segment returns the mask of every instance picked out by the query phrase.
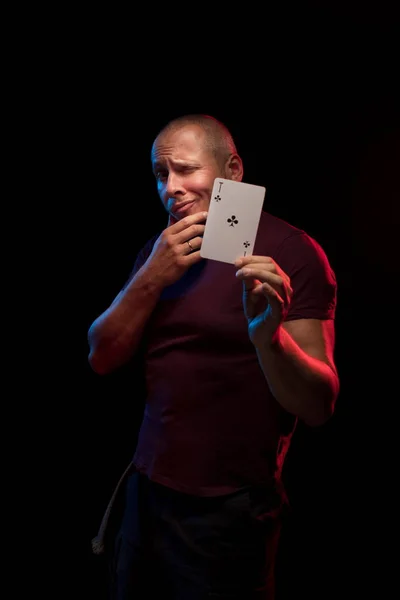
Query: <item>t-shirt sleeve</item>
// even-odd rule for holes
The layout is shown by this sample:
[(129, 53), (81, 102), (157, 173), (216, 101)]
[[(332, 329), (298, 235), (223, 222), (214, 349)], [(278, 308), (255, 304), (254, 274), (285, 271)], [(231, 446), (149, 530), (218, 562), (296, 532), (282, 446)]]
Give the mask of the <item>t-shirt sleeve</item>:
[(335, 315), (337, 298), (337, 283), (335, 274), (322, 247), (306, 233), (302, 232), (290, 236), (281, 244), (276, 256), (276, 261), (282, 270), (290, 276), (293, 293), (286, 321), (298, 319), (309, 318), (325, 320), (334, 319)]

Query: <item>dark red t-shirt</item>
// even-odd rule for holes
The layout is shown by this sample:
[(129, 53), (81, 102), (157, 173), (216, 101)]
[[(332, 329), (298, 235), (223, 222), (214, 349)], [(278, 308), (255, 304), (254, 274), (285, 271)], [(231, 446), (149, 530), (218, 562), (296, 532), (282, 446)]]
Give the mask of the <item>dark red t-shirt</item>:
[[(134, 459), (135, 466), (152, 480), (180, 491), (203, 496), (210, 496), (228, 493), (248, 485), (267, 484), (279, 480), (284, 458), (297, 420), (279, 405), (272, 395), (258, 361), (255, 350), (249, 339), (242, 301), (242, 282), (235, 277), (236, 266), (209, 260), (203, 260), (188, 271), (179, 281), (165, 289), (148, 323), (143, 340), (146, 384), (146, 404)], [(272, 257), (291, 278), (293, 296), (287, 320), (307, 318), (334, 319), (336, 303), (336, 279), (325, 254), (319, 245), (304, 232), (263, 211), (253, 254)], [(154, 237), (137, 257), (134, 272), (146, 261), (154, 243)]]

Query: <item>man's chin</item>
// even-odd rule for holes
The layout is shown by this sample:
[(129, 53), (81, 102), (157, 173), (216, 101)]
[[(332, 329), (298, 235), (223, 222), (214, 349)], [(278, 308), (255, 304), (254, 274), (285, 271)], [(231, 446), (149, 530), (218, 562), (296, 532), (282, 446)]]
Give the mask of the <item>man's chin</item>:
[(197, 204), (196, 202), (191, 202), (193, 203), (188, 203), (188, 204), (173, 212), (173, 215), (176, 220), (180, 220), (185, 217), (194, 214), (199, 210), (196, 208)]

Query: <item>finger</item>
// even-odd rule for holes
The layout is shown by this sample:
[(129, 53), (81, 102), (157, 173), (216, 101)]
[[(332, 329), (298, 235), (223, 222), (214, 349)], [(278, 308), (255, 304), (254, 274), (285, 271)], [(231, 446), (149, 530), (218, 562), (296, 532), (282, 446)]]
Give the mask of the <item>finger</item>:
[(204, 223), (207, 217), (208, 212), (199, 212), (201, 213), (196, 213), (192, 215), (189, 215), (178, 221), (171, 215), (172, 218), (175, 219), (175, 222), (172, 227), (171, 232), (177, 234), (183, 231), (192, 225), (199, 223)]
[(197, 223), (189, 226), (184, 230), (177, 234), (175, 234), (177, 242), (183, 244), (189, 240), (191, 241), (195, 238), (199, 238), (201, 243), (202, 237), (201, 237), (204, 233), (205, 229), (205, 225)]
[(267, 283), (263, 283), (262, 286), (262, 292), (268, 299), (269, 303), (277, 302), (281, 305), (285, 304), (283, 299), (280, 295), (277, 290)]
[(277, 269), (275, 263), (267, 262), (262, 263), (258, 262), (256, 263), (251, 263), (246, 265), (242, 265), (239, 270), (243, 273), (249, 276), (252, 275), (255, 277), (262, 277), (264, 273), (273, 273), (283, 276)]
[(176, 224), (177, 222), (176, 218), (170, 213), (169, 212), (168, 219), (167, 227), (171, 227), (169, 226)]
[(251, 291), (252, 292), (258, 291), (259, 292), (262, 288), (262, 282), (256, 279), (252, 278), (242, 278), (243, 280), (244, 290), (247, 292)]
[[(253, 281), (256, 279), (266, 284), (277, 292), (286, 303), (289, 303), (291, 289), (286, 280), (282, 276), (270, 271), (260, 270), (246, 267), (238, 271), (236, 275), (240, 279)], [(247, 287), (251, 287), (250, 283)]]
[(248, 300), (254, 305), (259, 302), (260, 296), (263, 296), (268, 304), (281, 312), (285, 305), (283, 300), (279, 293), (273, 287), (265, 283), (263, 283), (250, 290), (246, 290), (245, 294)]
[(268, 302), (263, 292), (263, 284), (259, 282), (254, 281), (255, 287), (251, 288), (245, 286), (249, 282), (243, 281), (244, 290), (243, 294), (244, 298), (244, 303), (245, 313), (248, 319), (254, 318), (258, 314), (264, 311)]
[(184, 256), (185, 262), (188, 267), (203, 260), (205, 260), (201, 257), (199, 249), (194, 251), (189, 253)]
[[(247, 257), (239, 259), (235, 262), (235, 265), (241, 265), (241, 271), (244, 271), (244, 275), (257, 277), (262, 280), (264, 278), (269, 279), (267, 273), (274, 274), (282, 279), (281, 283), (277, 278), (275, 282), (271, 279), (270, 283), (274, 284), (276, 283), (281, 286), (281, 289), (285, 288), (285, 296), (289, 299), (292, 295), (293, 291), (290, 284), (290, 278), (270, 257), (261, 257), (258, 256), (254, 257)], [(254, 262), (248, 262), (254, 259)]]
[(254, 287), (250, 287), (246, 286), (246, 281), (243, 282), (244, 287), (244, 291), (248, 293), (250, 296), (250, 294), (255, 297), (258, 297), (264, 295), (263, 286), (264, 285), (260, 282), (255, 282), (254, 281), (255, 285)]
[(200, 250), (202, 242), (202, 237), (198, 236), (190, 239), (182, 243), (183, 247), (184, 254), (189, 254), (194, 252)]
[(278, 286), (279, 287), (284, 285), (284, 281), (281, 276), (271, 271), (266, 270), (263, 268), (245, 267), (236, 272), (236, 276), (240, 279), (257, 279), (262, 282), (266, 282), (274, 286)]
[(235, 262), (235, 266), (240, 267), (251, 264), (256, 263), (258, 263), (264, 265), (268, 264), (271, 265), (275, 265), (275, 261), (270, 257), (266, 256), (248, 255), (250, 256), (243, 257), (239, 257)]

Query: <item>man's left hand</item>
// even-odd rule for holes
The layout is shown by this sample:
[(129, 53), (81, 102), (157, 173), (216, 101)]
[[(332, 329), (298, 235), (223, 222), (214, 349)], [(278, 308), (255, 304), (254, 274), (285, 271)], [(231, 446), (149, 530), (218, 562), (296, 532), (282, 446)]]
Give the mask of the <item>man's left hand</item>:
[(293, 291), (290, 284), (290, 278), (277, 264), (272, 258), (263, 256), (252, 256), (242, 257), (235, 262), (235, 266), (240, 268), (235, 275), (243, 281), (243, 299), (244, 311), (248, 321), (249, 335), (252, 342), (256, 347), (273, 341), (276, 334), (288, 311)]

